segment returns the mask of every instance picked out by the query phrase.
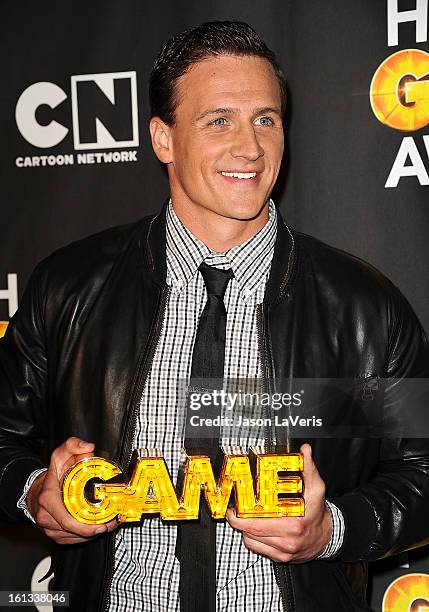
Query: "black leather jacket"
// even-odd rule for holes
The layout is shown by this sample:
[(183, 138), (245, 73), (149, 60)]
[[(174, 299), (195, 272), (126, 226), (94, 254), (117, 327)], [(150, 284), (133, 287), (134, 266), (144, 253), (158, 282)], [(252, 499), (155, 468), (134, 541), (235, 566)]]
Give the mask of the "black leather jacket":
[[(96, 450), (128, 466), (139, 402), (161, 327), (167, 298), (165, 250), (165, 209), (158, 215), (124, 227), (113, 228), (59, 250), (37, 266), (0, 347), (0, 510), (11, 519), (24, 520), (16, 505), (30, 471), (46, 464), (48, 455), (70, 435), (96, 442)], [(278, 236), (264, 303), (257, 311), (263, 372), (269, 386), (290, 377), (314, 378), (396, 379), (395, 389), (403, 377), (427, 377), (429, 360), (426, 338), (407, 301), (387, 279), (362, 261), (300, 233), (289, 233), (279, 215)], [(347, 612), (370, 609), (365, 601), (367, 562), (429, 541), (429, 448), (428, 439), (362, 438), (313, 439), (313, 455), (327, 487), (327, 497), (335, 502), (345, 516), (346, 534), (343, 546), (334, 560), (292, 564), (273, 564), (286, 612)], [(56, 547), (54, 589), (71, 591), (71, 610), (92, 612), (106, 609), (113, 564), (114, 537), (110, 534), (81, 545)], [(277, 428), (277, 440), (285, 443), (285, 428)], [(294, 451), (299, 442), (292, 440), (289, 448)]]

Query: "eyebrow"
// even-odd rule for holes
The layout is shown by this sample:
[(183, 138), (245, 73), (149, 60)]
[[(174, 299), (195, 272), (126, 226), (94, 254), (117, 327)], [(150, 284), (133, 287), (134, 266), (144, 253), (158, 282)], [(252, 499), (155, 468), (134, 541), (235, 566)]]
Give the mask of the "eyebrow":
[[(208, 116), (220, 114), (239, 114), (239, 111), (240, 110), (228, 107), (225, 108), (222, 107), (214, 109), (209, 109), (205, 111), (196, 118), (196, 122)], [(253, 114), (255, 116), (263, 114), (272, 113), (277, 114), (281, 119), (281, 112), (280, 108), (267, 106), (254, 109)]]

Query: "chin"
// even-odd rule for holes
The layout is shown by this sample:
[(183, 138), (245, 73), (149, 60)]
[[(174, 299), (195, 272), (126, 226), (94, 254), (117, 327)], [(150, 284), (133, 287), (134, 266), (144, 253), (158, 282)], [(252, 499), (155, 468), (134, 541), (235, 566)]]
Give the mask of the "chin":
[(263, 212), (265, 205), (255, 204), (251, 205), (241, 204), (239, 205), (235, 204), (231, 204), (226, 210), (225, 216), (229, 218), (234, 219), (245, 221), (249, 221), (256, 218)]

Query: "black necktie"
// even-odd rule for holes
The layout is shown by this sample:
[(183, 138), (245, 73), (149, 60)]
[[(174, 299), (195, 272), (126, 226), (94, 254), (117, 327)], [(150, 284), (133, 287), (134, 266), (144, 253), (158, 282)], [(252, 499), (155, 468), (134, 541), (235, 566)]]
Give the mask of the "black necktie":
[[(201, 505), (199, 520), (184, 522), (179, 526), (176, 547), (176, 555), (180, 562), (180, 612), (216, 612), (216, 523), (211, 517), (204, 501)], [(229, 281), (233, 275), (231, 270), (221, 270), (202, 263), (199, 268), (205, 283), (208, 297), (198, 325), (192, 359), (190, 388), (194, 390), (202, 387), (206, 390), (212, 390), (222, 385), (224, 369), (226, 326), (226, 312), (223, 299)], [(198, 427), (196, 435), (195, 427), (191, 427), (189, 419), (190, 413), (188, 403), (185, 431), (185, 448), (188, 454), (207, 454), (214, 465), (219, 443), (219, 428), (210, 428)], [(209, 406), (199, 410), (199, 417), (215, 418), (221, 411), (219, 406)]]

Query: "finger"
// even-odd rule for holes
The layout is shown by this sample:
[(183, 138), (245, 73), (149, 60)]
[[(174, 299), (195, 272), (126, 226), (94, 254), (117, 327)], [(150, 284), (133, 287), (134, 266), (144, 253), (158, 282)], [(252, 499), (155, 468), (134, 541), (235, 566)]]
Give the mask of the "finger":
[[(45, 530), (56, 531), (64, 533), (69, 533), (65, 532), (59, 522), (52, 517), (43, 507), (40, 512), (38, 517), (37, 524)], [(106, 531), (110, 532), (117, 528), (120, 523), (114, 518), (113, 520), (105, 524), (106, 528)]]
[(285, 517), (267, 518), (243, 519), (236, 516), (233, 509), (228, 509), (226, 515), (227, 520), (232, 527), (240, 531), (248, 533), (255, 537), (299, 537), (303, 535), (306, 525), (306, 521), (304, 517)]
[(252, 541), (259, 542), (277, 550), (278, 551), (284, 553), (292, 554), (296, 554), (300, 551), (302, 542), (301, 544), (299, 540), (290, 537), (286, 538), (282, 537), (274, 537), (252, 536), (251, 534), (243, 533), (243, 537), (246, 537), (246, 540)]
[(236, 515), (235, 509), (231, 508), (228, 508), (226, 514), (226, 518), (231, 526), (237, 530), (255, 533), (259, 533), (262, 535), (268, 535), (269, 532), (276, 527), (275, 521), (280, 520), (277, 518), (273, 519), (267, 518), (261, 518), (253, 519), (241, 518)]
[(92, 525), (83, 524), (71, 517), (69, 521), (60, 523), (60, 528), (66, 533), (88, 539), (111, 532), (118, 527), (120, 523), (115, 518), (107, 523)]
[(45, 530), (44, 532), (46, 536), (53, 540), (55, 543), (63, 545), (72, 545), (87, 542), (95, 538), (83, 538), (79, 536), (70, 535), (62, 531), (55, 531)]
[(253, 552), (268, 557), (273, 560), (279, 562), (288, 562), (294, 557), (291, 554), (284, 552), (279, 551), (279, 550), (257, 540), (251, 538), (245, 534), (243, 534), (243, 542), (246, 547)]
[(46, 474), (46, 484), (50, 485), (54, 488), (59, 488), (59, 483), (64, 472), (64, 466), (69, 459), (75, 455), (79, 456), (85, 453), (91, 453), (94, 449), (94, 444), (91, 442), (87, 442), (75, 437), (72, 437), (67, 439), (64, 443), (55, 449), (52, 453), (49, 468)]
[(56, 541), (60, 539), (64, 541), (69, 540), (74, 540), (72, 541), (79, 540), (84, 541), (89, 538), (83, 538), (80, 536), (66, 532), (60, 529), (45, 529), (44, 531), (47, 536)]
[(325, 485), (319, 473), (316, 465), (313, 459), (311, 447), (307, 442), (300, 447), (304, 460), (303, 476), (304, 484), (304, 499), (307, 503), (311, 497), (324, 498), (325, 492)]
[(35, 518), (37, 525), (44, 529), (55, 530), (61, 530), (61, 525), (41, 506)]
[(108, 532), (111, 532), (118, 528), (120, 524), (116, 518), (111, 521), (105, 524)]
[[(96, 537), (101, 534), (95, 534), (88, 538), (84, 538), (75, 534), (64, 531), (60, 528), (49, 528), (44, 530), (46, 535), (57, 542), (60, 540), (64, 543), (68, 542), (70, 543), (83, 542)], [(110, 532), (117, 528), (119, 524), (115, 519), (106, 524), (106, 530), (104, 533)]]
[(56, 469), (57, 477), (59, 481), (62, 479), (66, 466), (74, 456), (79, 456), (79, 455), (92, 453), (95, 447), (94, 443), (85, 441), (76, 437), (70, 437), (61, 446), (54, 450), (52, 454), (51, 460), (54, 464)]
[(241, 520), (237, 517), (234, 509), (232, 508), (228, 508), (226, 512), (226, 513), (225, 517), (231, 527), (240, 531), (244, 528), (241, 525)]
[(262, 535), (266, 534), (265, 528), (269, 530), (270, 526), (271, 525), (267, 525), (267, 522), (271, 522), (271, 519), (266, 519), (262, 518), (258, 519), (251, 519), (241, 518), (236, 515), (235, 509), (229, 508), (226, 513), (226, 518), (230, 525), (235, 529), (242, 531), (251, 532), (255, 534), (257, 533)]
[(60, 486), (61, 488), (67, 474), (71, 469), (75, 467), (77, 463), (86, 458), (94, 456), (94, 452), (86, 452), (79, 454), (73, 454), (60, 465), (57, 465), (57, 475), (60, 482)]
[(56, 544), (61, 545), (72, 545), (81, 544), (87, 542), (87, 539), (77, 537), (73, 539), (68, 540), (70, 539), (59, 538), (54, 540)]
[(304, 478), (309, 480), (318, 476), (318, 471), (313, 459), (311, 446), (307, 442), (300, 447), (300, 450), (303, 455), (304, 460), (303, 471)]

